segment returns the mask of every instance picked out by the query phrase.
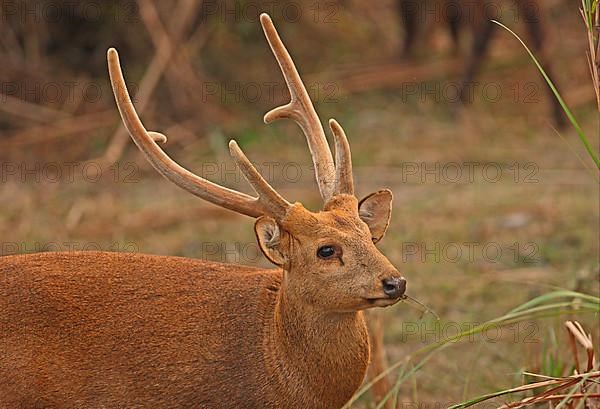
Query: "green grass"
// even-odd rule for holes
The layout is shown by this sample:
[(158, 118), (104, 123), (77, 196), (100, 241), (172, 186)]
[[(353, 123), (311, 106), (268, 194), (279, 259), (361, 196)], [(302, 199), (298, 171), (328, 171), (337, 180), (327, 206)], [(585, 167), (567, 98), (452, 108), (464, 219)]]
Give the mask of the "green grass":
[[(397, 378), (393, 387), (377, 407), (383, 407), (386, 401), (397, 395), (401, 386), (426, 364), (434, 355), (450, 347), (455, 343), (492, 329), (496, 329), (524, 322), (567, 315), (571, 315), (600, 314), (600, 298), (591, 295), (565, 290), (548, 293), (535, 298), (515, 308), (507, 313), (468, 330), (427, 345), (418, 349), (403, 359), (390, 365), (387, 370), (371, 380), (359, 390), (343, 409), (350, 409), (353, 403), (364, 394), (379, 380), (398, 370)], [(492, 397), (508, 394), (507, 390), (485, 395), (461, 404), (452, 406), (452, 409), (464, 408)]]

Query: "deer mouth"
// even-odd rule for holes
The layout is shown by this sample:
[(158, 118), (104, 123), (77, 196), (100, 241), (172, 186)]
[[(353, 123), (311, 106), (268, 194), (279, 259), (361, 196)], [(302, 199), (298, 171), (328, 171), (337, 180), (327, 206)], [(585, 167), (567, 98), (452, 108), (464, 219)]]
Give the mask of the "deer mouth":
[(387, 307), (395, 304), (402, 300), (402, 297), (398, 298), (380, 297), (375, 297), (373, 298), (367, 298), (365, 299), (369, 305), (369, 307)]

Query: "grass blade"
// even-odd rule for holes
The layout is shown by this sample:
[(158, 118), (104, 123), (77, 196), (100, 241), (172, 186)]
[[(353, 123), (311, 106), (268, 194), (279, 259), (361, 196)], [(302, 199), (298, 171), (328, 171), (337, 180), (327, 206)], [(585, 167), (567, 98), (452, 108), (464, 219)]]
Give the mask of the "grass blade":
[(492, 22), (502, 27), (515, 37), (525, 49), (529, 55), (544, 78), (546, 82), (559, 102), (561, 106), (585, 147), (586, 150), (596, 165), (596, 166), (600, 171), (600, 160), (594, 150), (579, 124), (561, 96), (554, 84), (545, 71), (533, 53), (519, 36), (507, 26), (496, 20), (492, 20)]

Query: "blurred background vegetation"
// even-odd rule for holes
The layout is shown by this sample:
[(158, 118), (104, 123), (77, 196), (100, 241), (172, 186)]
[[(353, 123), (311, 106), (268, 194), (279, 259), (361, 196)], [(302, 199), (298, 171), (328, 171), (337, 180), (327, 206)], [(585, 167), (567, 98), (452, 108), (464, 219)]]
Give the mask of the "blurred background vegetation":
[[(311, 169), (310, 157), (300, 131), (291, 122), (264, 126), (261, 115), (289, 98), (283, 81), (258, 24), (258, 12), (269, 11), (297, 64), (323, 120), (334, 116), (344, 125), (351, 143), (359, 196), (386, 186), (395, 194), (393, 221), (381, 248), (408, 278), (410, 294), (430, 306), (442, 319), (438, 322), (401, 305), (385, 310), (388, 361), (395, 362), (423, 345), (498, 316), (529, 299), (558, 288), (599, 295), (599, 205), (598, 174), (572, 129), (554, 130), (544, 81), (518, 42), (499, 27), (480, 72), (471, 105), (457, 112), (452, 102), (468, 50), (468, 33), (457, 51), (435, 17), (423, 22), (418, 50), (413, 59), (400, 57), (404, 32), (394, 1), (210, 1), (2, 1), (0, 32), (0, 254), (76, 249), (144, 252), (268, 266), (255, 245), (251, 220), (202, 202), (163, 180), (149, 167), (122, 130), (108, 80), (105, 55), (108, 46), (117, 47), (135, 103), (147, 127), (169, 135), (165, 150), (182, 165), (219, 183), (247, 191), (226, 152), (227, 141), (235, 138), (283, 195), (317, 210), (321, 205)], [(538, 319), (454, 345), (434, 357), (400, 390), (400, 403), (445, 406), (471, 396), (521, 384), (523, 369), (559, 377), (573, 370), (562, 317)], [(540, 3), (546, 31), (545, 47), (562, 93), (597, 152), (599, 145), (598, 109), (586, 59), (587, 37), (577, 1), (550, 0)], [(502, 22), (527, 39), (526, 31), (511, 2), (502, 3)], [(578, 317), (598, 344), (598, 314)], [(367, 396), (356, 403), (356, 407), (373, 407)]]

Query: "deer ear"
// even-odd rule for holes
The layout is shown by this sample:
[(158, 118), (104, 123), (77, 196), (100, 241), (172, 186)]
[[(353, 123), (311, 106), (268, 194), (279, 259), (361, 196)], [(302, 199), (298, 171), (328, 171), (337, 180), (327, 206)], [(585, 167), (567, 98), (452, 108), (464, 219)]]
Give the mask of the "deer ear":
[(287, 258), (282, 250), (281, 232), (279, 227), (275, 220), (267, 216), (258, 217), (254, 227), (257, 240), (262, 251), (266, 258), (276, 265), (278, 266), (282, 266), (287, 262)]
[(362, 199), (359, 204), (359, 216), (369, 227), (372, 237), (374, 244), (383, 238), (390, 222), (393, 196), (391, 191), (387, 189), (384, 189), (371, 194)]

